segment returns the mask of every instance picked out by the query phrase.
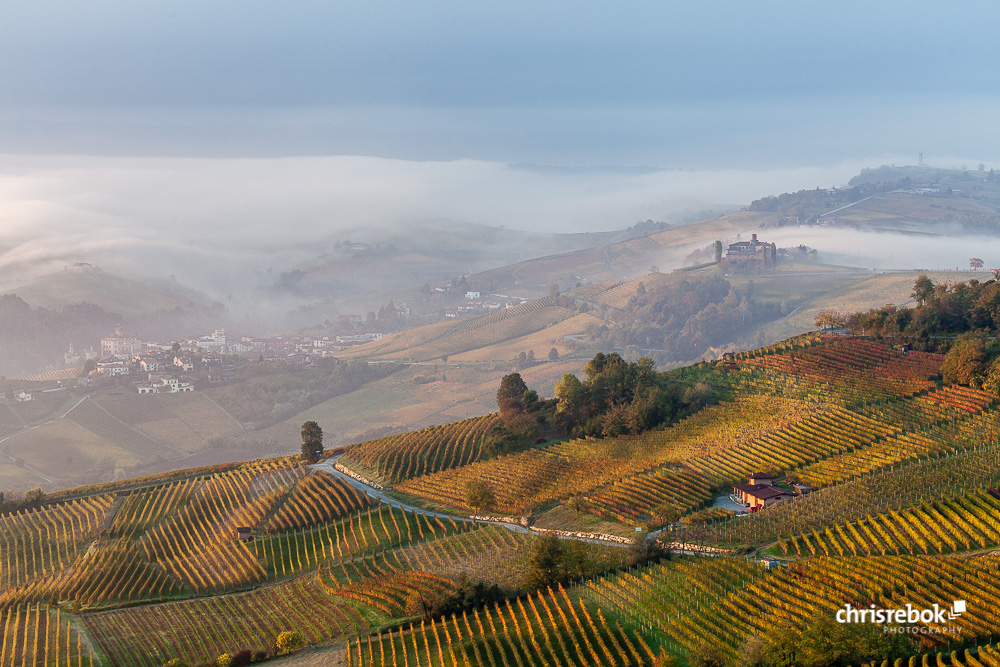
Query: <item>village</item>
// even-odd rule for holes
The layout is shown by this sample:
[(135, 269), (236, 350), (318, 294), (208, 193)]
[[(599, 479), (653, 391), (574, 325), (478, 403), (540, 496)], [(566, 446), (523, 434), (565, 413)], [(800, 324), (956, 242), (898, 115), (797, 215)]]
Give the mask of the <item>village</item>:
[[(247, 365), (277, 361), (307, 367), (317, 359), (333, 357), (336, 352), (382, 338), (383, 334), (375, 332), (343, 336), (319, 337), (289, 335), (265, 337), (245, 336), (230, 340), (224, 329), (216, 329), (209, 335), (185, 338), (167, 343), (145, 341), (117, 326), (111, 335), (101, 339), (99, 350), (93, 347), (78, 351), (71, 346), (64, 356), (66, 367), (82, 367), (81, 384), (98, 386), (116, 383), (120, 386), (130, 386), (139, 394), (181, 393), (195, 391), (197, 383), (220, 383), (232, 379), (235, 368)], [(29, 394), (18, 400), (32, 400)]]

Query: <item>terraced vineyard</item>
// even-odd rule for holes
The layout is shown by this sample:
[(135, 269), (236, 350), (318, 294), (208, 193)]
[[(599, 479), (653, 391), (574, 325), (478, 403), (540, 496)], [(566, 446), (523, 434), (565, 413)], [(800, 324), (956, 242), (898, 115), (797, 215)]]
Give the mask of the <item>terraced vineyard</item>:
[[(493, 509), (498, 512), (526, 513), (532, 509), (670, 464), (676, 465), (693, 454), (702, 454), (706, 460), (736, 443), (748, 445), (779, 426), (789, 427), (829, 409), (793, 401), (755, 398), (711, 407), (662, 431), (653, 431), (642, 435), (600, 440), (573, 440), (415, 478), (398, 485), (400, 491), (455, 507), (464, 506), (466, 485), (473, 480), (484, 480), (491, 486), (496, 499)], [(736, 478), (754, 469), (735, 459), (726, 459), (734, 468), (724, 473), (725, 479)], [(719, 474), (716, 466), (711, 474)]]
[(326, 523), (343, 517), (370, 506), (373, 501), (367, 496), (340, 479), (323, 473), (314, 473), (298, 481), (285, 501), (267, 524), (267, 532), (272, 533), (299, 529)]
[(437, 538), (470, 529), (472, 524), (439, 519), (419, 513), (410, 513), (386, 506), (354, 515), (345, 520), (328, 524), (309, 530), (287, 533), (253, 541), (253, 555), (270, 577), (285, 577), (316, 567), (321, 562), (331, 559), (341, 560), (388, 549), (403, 545)]
[(98, 496), (11, 515), (0, 516), (0, 601), (12, 590), (36, 582), (65, 568), (79, 557), (83, 545), (96, 536), (112, 501), (111, 496)]
[(674, 509), (679, 517), (706, 503), (713, 498), (712, 485), (702, 475), (686, 470), (665, 468), (653, 472), (624, 479), (589, 495), (590, 511), (598, 516), (615, 520), (628, 524), (650, 521), (660, 507), (668, 506)]
[(740, 482), (754, 471), (791, 471), (846, 450), (864, 447), (893, 433), (895, 428), (835, 406), (816, 407), (792, 401), (771, 399), (781, 416), (777, 424), (764, 421), (767, 411), (737, 429), (713, 433), (716, 440), (698, 437), (715, 419), (734, 414), (725, 406), (662, 431), (654, 431), (639, 436), (597, 441), (571, 441), (413, 479), (398, 486), (401, 491), (458, 508), (464, 505), (464, 490), (471, 480), (483, 480), (494, 490), (496, 511), (523, 513), (578, 493), (593, 493), (596, 510), (621, 520), (649, 517), (656, 505), (675, 501), (681, 509), (690, 510), (711, 499), (713, 490)]
[(762, 354), (758, 351), (742, 355), (741, 364), (794, 377), (799, 384), (804, 383), (818, 389), (824, 385), (829, 386), (837, 393), (847, 394), (858, 400), (874, 400), (888, 397), (912, 395), (935, 387), (934, 379), (939, 375), (943, 356), (916, 351), (905, 354), (884, 345), (854, 338), (829, 340), (803, 348), (783, 352)]
[(1000, 544), (1000, 500), (990, 493), (981, 490), (968, 494), (924, 503), (899, 511), (893, 510), (877, 515), (800, 534), (780, 543), (783, 552), (801, 557), (821, 555), (833, 556), (885, 554), (889, 553), (930, 554), (983, 548)]
[(385, 484), (394, 484), (407, 479), (472, 463), (480, 458), (484, 439), (491, 428), (499, 423), (498, 415), (486, 415), (480, 417), (379, 439), (352, 446), (342, 458), (343, 464), (369, 478)]
[(83, 637), (74, 629), (71, 620), (62, 614), (60, 609), (37, 604), (3, 608), (0, 615), (0, 665), (38, 665), (42, 667), (77, 667), (81, 665), (96, 665), (93, 652), (83, 644)]
[[(969, 611), (958, 619), (947, 621), (957, 632), (937, 634), (919, 633), (932, 646), (946, 647), (950, 641), (987, 641), (1000, 622), (996, 605), (991, 602), (999, 591), (993, 573), (999, 564), (997, 555), (963, 558), (878, 556), (837, 558), (817, 557), (775, 570), (765, 570), (743, 560), (703, 559), (658, 565), (633, 573), (620, 574), (591, 585), (587, 593), (601, 604), (643, 624), (649, 624), (665, 636), (664, 646), (682, 657), (696, 651), (707, 642), (720, 647), (726, 660), (737, 659), (740, 648), (750, 633), (766, 636), (784, 623), (799, 629), (818, 614), (833, 614), (847, 602), (860, 609), (874, 603), (878, 608), (897, 609), (908, 603), (924, 609), (939, 601), (966, 600)], [(768, 600), (769, 614), (754, 613), (761, 600)], [(932, 630), (939, 627), (931, 622), (919, 624)]]
[(824, 486), (840, 482), (855, 476), (873, 472), (911, 460), (935, 457), (987, 443), (994, 444), (1000, 442), (1000, 423), (996, 410), (975, 415), (970, 415), (912, 431), (892, 435), (865, 447), (860, 447), (846, 453), (834, 455), (826, 459), (800, 469), (794, 475), (801, 480), (815, 486)]
[[(113, 666), (133, 665), (158, 667), (175, 658), (189, 664), (196, 664), (223, 654), (234, 654), (241, 650), (269, 652), (278, 634), (293, 629), (299, 631), (312, 643), (365, 631), (368, 626), (356, 610), (328, 595), (318, 583), (314, 574), (260, 588), (250, 592), (133, 608), (87, 615), (84, 621), (90, 635), (104, 648)], [(155, 634), (146, 630), (152, 627), (158, 628)]]
[(541, 594), (478, 609), (473, 612), (417, 625), (356, 640), (348, 646), (348, 665), (400, 665), (427, 666), (564, 664), (587, 665), (648, 665), (653, 659), (652, 651), (640, 637), (631, 637), (620, 625), (609, 623), (600, 610), (578, 599), (574, 600), (560, 587)]
[[(892, 511), (898, 511), (912, 505), (963, 494), (967, 491), (992, 488), (1000, 485), (1000, 445), (986, 444), (965, 451), (899, 466), (823, 489), (791, 502), (771, 507), (767, 511), (713, 526), (707, 534), (700, 537), (711, 542), (735, 545), (764, 544), (842, 523)], [(680, 539), (700, 539), (695, 535), (685, 536), (682, 531)]]

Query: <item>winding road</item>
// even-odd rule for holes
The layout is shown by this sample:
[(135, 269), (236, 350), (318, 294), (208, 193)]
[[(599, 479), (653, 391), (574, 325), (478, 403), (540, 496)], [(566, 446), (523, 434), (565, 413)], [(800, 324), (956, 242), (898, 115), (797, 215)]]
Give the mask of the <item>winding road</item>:
[[(538, 535), (545, 534), (540, 531), (532, 530), (520, 524), (506, 522), (490, 521), (431, 511), (426, 509), (413, 506), (386, 495), (385, 491), (379, 490), (336, 469), (335, 465), (341, 455), (337, 455), (320, 463), (309, 466), (343, 480), (356, 489), (364, 492), (370, 496), (375, 496), (381, 503), (410, 512), (422, 513), (428, 516), (465, 522), (500, 526), (517, 533)], [(628, 548), (629, 544), (607, 540), (569, 535), (554, 534), (557, 538)], [(662, 531), (658, 530), (647, 534), (646, 539), (653, 540)]]

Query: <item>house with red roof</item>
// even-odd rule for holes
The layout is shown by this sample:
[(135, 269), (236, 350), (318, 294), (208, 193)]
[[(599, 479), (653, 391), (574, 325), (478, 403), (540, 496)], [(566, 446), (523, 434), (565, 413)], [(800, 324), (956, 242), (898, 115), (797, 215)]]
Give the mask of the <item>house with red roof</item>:
[(775, 476), (762, 472), (756, 472), (749, 476), (748, 483), (733, 486), (733, 496), (740, 501), (749, 506), (752, 512), (792, 498), (794, 494), (774, 485)]

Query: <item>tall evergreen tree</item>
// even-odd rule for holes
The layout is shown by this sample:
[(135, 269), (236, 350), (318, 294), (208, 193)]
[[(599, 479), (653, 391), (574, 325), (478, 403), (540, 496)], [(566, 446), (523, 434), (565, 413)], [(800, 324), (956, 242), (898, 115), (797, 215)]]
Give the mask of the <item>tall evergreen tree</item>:
[(301, 431), (302, 442), (301, 455), (303, 461), (307, 463), (316, 463), (322, 455), (323, 451), (323, 432), (320, 426), (314, 421), (307, 421), (303, 423)]

